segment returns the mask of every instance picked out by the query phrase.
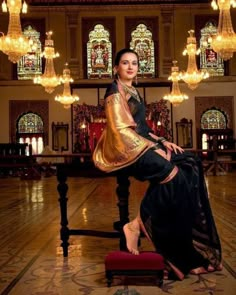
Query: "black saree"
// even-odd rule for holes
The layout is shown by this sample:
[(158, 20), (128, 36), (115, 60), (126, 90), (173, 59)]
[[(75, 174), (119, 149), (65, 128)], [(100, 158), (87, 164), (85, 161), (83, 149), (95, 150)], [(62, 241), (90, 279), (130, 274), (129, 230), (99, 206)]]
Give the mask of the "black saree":
[[(158, 178), (155, 177), (150, 180), (150, 184), (140, 206), (140, 215), (145, 228), (157, 251), (162, 254), (165, 258), (179, 269), (182, 273), (186, 274), (192, 269), (203, 266), (207, 269), (208, 265), (216, 267), (220, 265), (221, 261), (221, 247), (214, 220), (210, 206), (202, 169), (201, 162), (192, 155), (187, 152), (182, 154), (172, 154), (171, 162), (179, 168), (177, 175), (169, 182), (162, 184), (159, 183)], [(156, 165), (155, 156), (149, 153), (149, 160), (146, 156), (147, 166)], [(136, 172), (139, 166), (135, 164)]]

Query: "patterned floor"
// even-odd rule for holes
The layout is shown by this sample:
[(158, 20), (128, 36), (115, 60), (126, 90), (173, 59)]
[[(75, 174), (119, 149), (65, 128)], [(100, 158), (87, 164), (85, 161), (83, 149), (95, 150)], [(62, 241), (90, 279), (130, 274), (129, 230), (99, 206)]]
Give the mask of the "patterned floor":
[[(207, 183), (210, 193), (210, 198), (223, 246), (224, 271), (198, 276), (190, 275), (183, 282), (165, 280), (162, 288), (156, 287), (153, 278), (132, 278), (116, 277), (111, 287), (107, 288), (104, 270), (104, 258), (107, 253), (119, 247), (119, 241), (115, 239), (79, 236), (70, 237), (69, 257), (63, 258), (59, 233), (60, 223), (56, 177), (44, 178), (39, 181), (21, 181), (16, 178), (0, 179), (0, 245), (1, 249), (0, 264), (0, 295), (8, 295), (98, 295), (143, 295), (166, 294), (180, 295), (203, 294), (236, 295), (236, 241), (235, 228), (236, 186), (235, 179), (236, 173), (231, 173), (226, 176), (207, 176)], [(116, 203), (115, 186), (115, 179), (111, 178), (102, 179), (78, 178), (69, 178), (68, 206), (69, 228), (85, 228), (101, 230), (112, 230), (112, 223), (118, 219)], [(139, 203), (146, 188), (144, 184), (132, 180), (130, 205), (130, 217), (134, 217), (138, 209)], [(152, 250), (150, 245), (144, 238), (142, 241), (141, 250)]]

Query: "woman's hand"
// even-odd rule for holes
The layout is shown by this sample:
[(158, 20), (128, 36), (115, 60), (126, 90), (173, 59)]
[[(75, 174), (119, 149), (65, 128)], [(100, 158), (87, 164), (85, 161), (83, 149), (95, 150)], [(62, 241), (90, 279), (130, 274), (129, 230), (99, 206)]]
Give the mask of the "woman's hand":
[[(183, 149), (174, 143), (167, 141), (163, 141), (162, 143), (168, 150), (173, 151), (176, 153), (180, 152), (181, 153), (185, 152), (184, 151), (184, 149)], [(150, 132), (149, 134), (151, 137), (157, 141), (158, 141), (160, 137), (159, 137), (156, 135)]]
[(174, 143), (168, 141), (164, 141), (163, 144), (165, 147), (171, 151), (174, 151), (176, 153), (180, 152), (181, 153), (185, 152), (184, 151), (184, 149), (183, 149)]

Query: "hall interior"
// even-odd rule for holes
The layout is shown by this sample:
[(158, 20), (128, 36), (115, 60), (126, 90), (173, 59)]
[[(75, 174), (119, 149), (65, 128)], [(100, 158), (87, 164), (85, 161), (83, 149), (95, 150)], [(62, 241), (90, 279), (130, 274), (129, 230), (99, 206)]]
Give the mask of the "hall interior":
[[(192, 90), (183, 80), (179, 81), (180, 90), (189, 97), (176, 107), (161, 98), (171, 92), (173, 86), (169, 78), (174, 59), (178, 61), (179, 71), (186, 71), (188, 64), (188, 57), (181, 54), (186, 47), (189, 30), (194, 29), (198, 48), (200, 44), (201, 31), (209, 22), (218, 25), (219, 12), (212, 9), (210, 0), (190, 1), (168, 0), (27, 0), (28, 14), (20, 14), (22, 30), (33, 27), (40, 35), (41, 50), (45, 47), (46, 32), (52, 30), (55, 50), (61, 56), (54, 60), (54, 68), (57, 75), (62, 75), (66, 61), (74, 82), (69, 83), (71, 94), (78, 95), (80, 99), (66, 108), (54, 98), (64, 92), (64, 84), (58, 85), (49, 94), (41, 84), (35, 84), (32, 79), (36, 74), (27, 79), (28, 71), (32, 69), (33, 55), (29, 55), (29, 60), (23, 59), (21, 65), (9, 61), (8, 56), (0, 50), (0, 110), (0, 222), (0, 243), (1, 247), (0, 268), (0, 295), (8, 295), (70, 295), (74, 294), (143, 295), (168, 293), (178, 295), (205, 294), (234, 295), (236, 288), (235, 219), (236, 119), (236, 54), (226, 61), (212, 61), (212, 51), (204, 55), (205, 61), (196, 56), (196, 66), (207, 66), (209, 71), (217, 68), (215, 75), (203, 80)], [(156, 132), (167, 137), (185, 148), (200, 154), (203, 159), (210, 200), (222, 243), (224, 268), (222, 272), (196, 276), (190, 275), (182, 282), (166, 280), (160, 289), (151, 278), (134, 278), (116, 277), (112, 286), (108, 289), (104, 269), (104, 258), (111, 251), (119, 249), (119, 240), (86, 236), (70, 236), (69, 257), (63, 257), (60, 236), (60, 208), (58, 200), (56, 169), (57, 164), (69, 164), (71, 174), (68, 178), (68, 213), (69, 227), (113, 232), (113, 223), (119, 219), (118, 214), (115, 176), (102, 177), (94, 168), (90, 160), (92, 150), (105, 125), (103, 99), (106, 88), (113, 79), (112, 67), (115, 54), (119, 49), (131, 46), (131, 36), (140, 24), (146, 26), (153, 41), (152, 77), (148, 69), (139, 74), (137, 87), (147, 104), (147, 119)], [(102, 25), (109, 40), (110, 66), (101, 76), (101, 68), (92, 65), (92, 50), (88, 51), (90, 37)], [(136, 214), (146, 186), (131, 178), (129, 206), (130, 218)], [(43, 123), (39, 132), (20, 132), (20, 120), (33, 115)], [(9, 13), (0, 12), (0, 30), (6, 35), (8, 30)], [(33, 138), (38, 138), (37, 145), (40, 149), (33, 150), (33, 158), (29, 157)], [(232, 7), (230, 11), (233, 27), (236, 31), (236, 9)], [(150, 244), (142, 238), (141, 249), (151, 250)], [(214, 114), (220, 115), (219, 123), (215, 129)], [(40, 59), (42, 70), (45, 65), (45, 59)], [(207, 121), (210, 117), (212, 122), (210, 130)], [(77, 158), (82, 153), (82, 162)], [(209, 150), (202, 151), (202, 146)], [(19, 144), (21, 137), (24, 143)], [(43, 150), (44, 154), (36, 155)]]

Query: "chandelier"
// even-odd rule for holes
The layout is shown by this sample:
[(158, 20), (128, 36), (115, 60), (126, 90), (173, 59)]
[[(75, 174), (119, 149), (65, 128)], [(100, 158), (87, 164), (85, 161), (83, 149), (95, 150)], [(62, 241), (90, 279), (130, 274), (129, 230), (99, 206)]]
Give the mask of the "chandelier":
[(54, 41), (51, 39), (52, 31), (46, 32), (47, 38), (45, 41), (45, 46), (44, 51), (41, 55), (45, 57), (46, 61), (45, 62), (45, 67), (43, 75), (38, 76), (34, 78), (34, 83), (39, 84), (40, 84), (44, 87), (46, 92), (51, 93), (54, 91), (55, 87), (61, 84), (60, 78), (56, 75), (54, 67), (54, 63), (53, 59), (59, 56), (59, 53), (55, 53), (54, 46)]
[(171, 76), (167, 77), (169, 78), (167, 79), (172, 81), (172, 90), (170, 94), (164, 96), (163, 98), (166, 100), (170, 101), (170, 102), (173, 106), (177, 106), (185, 100), (189, 99), (187, 95), (180, 92), (179, 84), (178, 82), (180, 79), (179, 71), (179, 67), (177, 65), (177, 61), (173, 61), (173, 65), (171, 69)]
[(79, 100), (79, 97), (75, 95), (71, 95), (70, 84), (73, 80), (71, 77), (70, 72), (70, 68), (69, 70), (68, 65), (66, 62), (63, 72), (63, 76), (61, 77), (61, 81), (64, 85), (63, 93), (62, 95), (58, 95), (55, 97), (55, 101), (57, 101), (63, 104), (64, 108), (68, 109), (70, 106), (70, 105)]
[(20, 20), (20, 12), (25, 13), (27, 12), (27, 5), (24, 0), (23, 5), (21, 0), (7, 0), (7, 4), (4, 0), (2, 4), (2, 8), (3, 12), (7, 12), (9, 9), (9, 18), (8, 31), (7, 35), (2, 34), (0, 38), (0, 50), (7, 55), (9, 60), (14, 63), (18, 62), (23, 55), (27, 54), (30, 50), (31, 42), (28, 38), (23, 35)]
[(231, 5), (233, 6), (231, 7), (236, 7), (236, 0), (217, 0), (216, 4), (216, 0), (212, 0), (211, 4), (214, 10), (216, 10), (219, 8), (220, 12), (219, 15), (218, 30), (216, 36), (213, 37), (212, 40), (211, 44), (214, 51), (218, 53), (220, 57), (224, 60), (227, 60), (233, 57), (233, 53), (236, 52), (236, 35), (233, 28), (231, 19), (230, 10)]
[(183, 53), (183, 55), (188, 55), (188, 62), (187, 71), (182, 73), (181, 75), (181, 79), (186, 83), (187, 83), (188, 87), (192, 90), (196, 89), (198, 85), (202, 80), (207, 78), (209, 77), (209, 73), (205, 71), (202, 71), (198, 70), (196, 62), (196, 57), (200, 52), (199, 48), (197, 51), (196, 46), (196, 38), (194, 35), (194, 30), (191, 30), (187, 32), (191, 35), (187, 38), (187, 43), (186, 48)]

